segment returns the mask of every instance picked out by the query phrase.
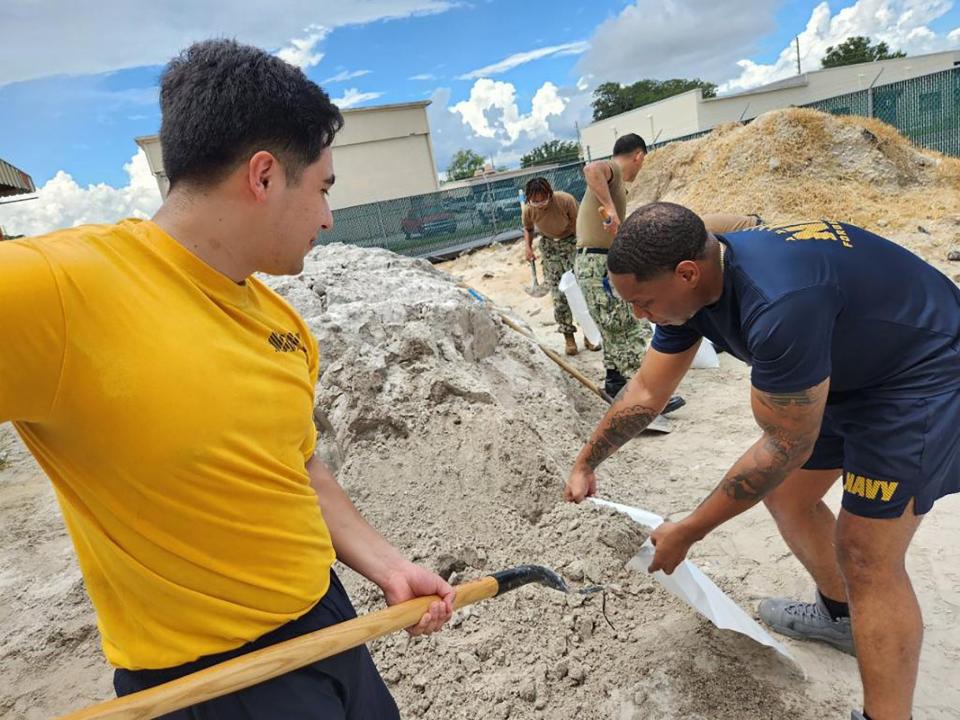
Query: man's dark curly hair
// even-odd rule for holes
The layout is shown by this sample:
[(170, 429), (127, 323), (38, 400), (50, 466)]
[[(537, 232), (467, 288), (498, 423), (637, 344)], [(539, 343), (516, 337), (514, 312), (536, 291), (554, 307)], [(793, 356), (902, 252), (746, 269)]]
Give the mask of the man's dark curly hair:
[(160, 135), (164, 168), (172, 189), (182, 180), (207, 186), (219, 182), (254, 153), (263, 150), (273, 153), (283, 164), (288, 181), (297, 183), (305, 167), (316, 161), (343, 125), (343, 117), (326, 93), (296, 68), (258, 48), (223, 39), (198, 42), (186, 49), (165, 68), (160, 81), (160, 101), (162, 116)]
[(701, 218), (689, 209), (673, 203), (660, 202), (646, 205), (633, 212), (621, 226), (609, 251), (607, 259), (608, 271), (615, 274), (632, 274), (640, 281), (646, 281), (666, 272), (672, 272), (679, 263), (685, 260), (694, 260), (703, 257), (707, 236), (707, 231)]
[(552, 194), (553, 190), (548, 180), (543, 177), (535, 177), (526, 183), (524, 193), (526, 198), (535, 195), (544, 195), (548, 196)]

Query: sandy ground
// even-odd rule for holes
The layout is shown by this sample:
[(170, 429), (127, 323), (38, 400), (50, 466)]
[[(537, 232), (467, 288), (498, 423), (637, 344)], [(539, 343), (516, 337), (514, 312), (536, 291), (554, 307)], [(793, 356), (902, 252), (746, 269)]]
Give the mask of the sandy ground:
[[(463, 579), (525, 561), (556, 567), (573, 584), (600, 582), (609, 587), (604, 598), (567, 597), (531, 587), (458, 613), (451, 628), (430, 639), (410, 640), (401, 634), (373, 643), (374, 656), (407, 718), (762, 718), (846, 718), (860, 700), (855, 660), (830, 649), (784, 639), (808, 677), (745, 638), (717, 630), (643, 576), (622, 567), (643, 538), (622, 518), (560, 502), (560, 491), (573, 456), (604, 408), (600, 401), (564, 376), (545, 356), (463, 295), (454, 281), (414, 261), (355, 255), (340, 263), (335, 254), (361, 252), (333, 247), (316, 254), (303, 279), (279, 282), (279, 289), (302, 311), (326, 352), (317, 403), (335, 431), (327, 440), (342, 482), (366, 516), (414, 559)], [(0, 656), (0, 718), (46, 718), (111, 696), (110, 673), (100, 654), (94, 620), (50, 486), (7, 425), (0, 428)], [(748, 410), (748, 370), (730, 356), (721, 356), (721, 369), (692, 371), (680, 389), (689, 404), (674, 416), (672, 435), (644, 435), (605, 464), (601, 471), (601, 496), (676, 517), (692, 509), (758, 434)], [(907, 560), (924, 613), (926, 631), (915, 717), (936, 720), (960, 717), (960, 688), (955, 679), (960, 650), (960, 496), (942, 500), (917, 534)], [(748, 611), (770, 594), (809, 596), (812, 584), (783, 544), (770, 517), (759, 507), (724, 526), (695, 547), (690, 557)], [(522, 292), (530, 276), (516, 244), (484, 250), (448, 263), (444, 269), (523, 317), (548, 344), (561, 352), (561, 336), (554, 331), (550, 298), (534, 299)], [(383, 605), (375, 589), (345, 568), (339, 568), (361, 613)], [(599, 381), (602, 374), (599, 353), (580, 353), (572, 362)], [(839, 487), (828, 496), (831, 507), (839, 506)], [(399, 300), (399, 288), (416, 289)], [(914, 236), (897, 237), (910, 246)]]

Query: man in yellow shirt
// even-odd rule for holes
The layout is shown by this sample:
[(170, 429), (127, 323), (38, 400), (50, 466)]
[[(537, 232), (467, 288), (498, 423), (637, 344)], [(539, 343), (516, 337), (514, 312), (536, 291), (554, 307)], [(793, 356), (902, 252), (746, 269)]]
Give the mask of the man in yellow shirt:
[[(10, 421), (53, 482), (98, 619), (105, 655), (116, 668), (115, 687), (122, 696), (235, 656), (353, 617), (355, 611), (331, 568), (336, 557), (381, 587), (389, 604), (432, 593), (441, 595), (411, 633), (435, 632), (451, 616), (453, 591), (440, 577), (409, 562), (363, 520), (328, 469), (314, 455), (313, 400), (319, 365), (318, 347), (298, 313), (252, 274), (297, 274), (319, 231), (333, 225), (326, 196), (334, 182), (330, 146), (344, 119), (325, 93), (299, 70), (260, 50), (226, 40), (195, 44), (168, 65), (161, 79), (161, 145), (171, 193), (153, 220), (82, 227), (0, 245), (0, 326), (6, 339), (0, 358), (0, 421)], [(365, 647), (172, 715), (178, 718), (394, 718), (400, 716)]]

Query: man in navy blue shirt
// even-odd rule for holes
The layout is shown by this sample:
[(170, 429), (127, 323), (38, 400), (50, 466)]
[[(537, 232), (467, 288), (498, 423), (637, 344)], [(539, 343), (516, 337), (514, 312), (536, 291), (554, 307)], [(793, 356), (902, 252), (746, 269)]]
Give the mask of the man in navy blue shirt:
[[(608, 256), (609, 279), (636, 315), (658, 324), (655, 337), (642, 365), (579, 454), (565, 489), (565, 498), (577, 502), (596, 492), (596, 467), (655, 418), (688, 369), (703, 336), (751, 366), (751, 405), (762, 436), (734, 465), (714, 491), (686, 519), (663, 525), (651, 535), (657, 549), (650, 570), (674, 571), (693, 544), (722, 523), (764, 500), (786, 542), (818, 584), (815, 603), (772, 598), (760, 604), (760, 617), (778, 631), (796, 637), (821, 640), (857, 656), (864, 689), (864, 717), (874, 720), (910, 719), (922, 636), (922, 617), (904, 566), (904, 554), (920, 521), (939, 497), (960, 491), (960, 290), (948, 278), (898, 245), (862, 229), (842, 223), (821, 221), (760, 228), (719, 236), (708, 233), (696, 213), (672, 203), (655, 203), (638, 209), (621, 228)], [(836, 519), (821, 499), (838, 477), (844, 482), (842, 509)]]

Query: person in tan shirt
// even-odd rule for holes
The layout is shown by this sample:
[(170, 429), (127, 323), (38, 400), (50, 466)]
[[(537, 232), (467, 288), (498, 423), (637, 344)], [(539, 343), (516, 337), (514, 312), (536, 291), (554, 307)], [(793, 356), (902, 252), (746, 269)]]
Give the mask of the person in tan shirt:
[[(565, 337), (565, 351), (567, 355), (576, 355), (578, 350), (575, 338), (576, 328), (565, 296), (558, 287), (561, 276), (567, 271), (572, 271), (577, 244), (576, 232), (578, 209), (577, 200), (567, 192), (554, 192), (549, 182), (544, 177), (535, 177), (527, 183), (524, 191), (526, 200), (523, 208), (522, 215), (527, 261), (534, 261), (533, 238), (535, 232), (539, 232), (544, 281), (551, 288), (555, 318), (559, 332)], [(599, 350), (598, 346), (591, 345), (585, 336), (583, 345), (590, 350)]]
[[(612, 159), (589, 163), (583, 168), (587, 187), (580, 205), (576, 227), (578, 241), (574, 265), (576, 276), (591, 315), (601, 332), (605, 373), (604, 389), (611, 397), (615, 396), (640, 365), (650, 333), (649, 323), (635, 319), (628, 307), (609, 295), (605, 289), (607, 252), (626, 213), (627, 194), (625, 183), (633, 181), (642, 167), (646, 154), (646, 144), (639, 135), (629, 134), (618, 139), (615, 144)], [(605, 224), (601, 208), (609, 219)]]
[[(574, 265), (578, 283), (584, 295), (590, 313), (601, 332), (606, 373), (604, 389), (611, 397), (615, 396), (639, 367), (652, 333), (648, 320), (635, 318), (628, 306), (613, 297), (607, 279), (607, 253), (626, 214), (627, 185), (636, 179), (644, 163), (648, 147), (641, 136), (631, 133), (618, 138), (614, 146), (612, 158), (587, 164), (584, 169), (587, 187), (578, 211), (576, 231), (578, 241)], [(709, 232), (719, 234), (751, 228), (763, 224), (758, 215), (704, 214), (702, 218)]]

